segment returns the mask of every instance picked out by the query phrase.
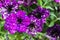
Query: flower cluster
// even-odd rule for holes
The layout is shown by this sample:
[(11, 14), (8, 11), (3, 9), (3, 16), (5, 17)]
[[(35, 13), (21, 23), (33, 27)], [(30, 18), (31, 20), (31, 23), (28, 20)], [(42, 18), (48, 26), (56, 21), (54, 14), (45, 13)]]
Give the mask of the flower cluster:
[(43, 24), (46, 23), (46, 19), (49, 15), (49, 11), (46, 9), (39, 6), (37, 8), (30, 13), (28, 15), (31, 21), (29, 26), (28, 27), (29, 32), (28, 33), (32, 34), (36, 34), (37, 32), (41, 32), (43, 27)]
[[(8, 30), (11, 34), (14, 34), (15, 32), (24, 32), (29, 34), (36, 34), (37, 32), (41, 32), (43, 28), (43, 24), (46, 23), (46, 18), (49, 17), (50, 14), (49, 14), (49, 10), (47, 10), (47, 9), (40, 6), (36, 7), (33, 11), (27, 14), (28, 13), (22, 10), (21, 9), (17, 10), (21, 3), (22, 4), (22, 3), (26, 5), (30, 5), (38, 2), (36, 0), (34, 0), (33, 1), (31, 0), (31, 1), (25, 0), (23, 1), (21, 0), (22, 2), (20, 2), (20, 0), (16, 1), (16, 0), (13, 0), (13, 1), (12, 0), (5, 0), (3, 1), (1, 0), (0, 3), (1, 6), (0, 7), (1, 10), (0, 12), (2, 15), (4, 20), (5, 19), (5, 24), (4, 25), (5, 30)], [(5, 9), (3, 10), (3, 9)], [(16, 11), (17, 10), (17, 11)]]

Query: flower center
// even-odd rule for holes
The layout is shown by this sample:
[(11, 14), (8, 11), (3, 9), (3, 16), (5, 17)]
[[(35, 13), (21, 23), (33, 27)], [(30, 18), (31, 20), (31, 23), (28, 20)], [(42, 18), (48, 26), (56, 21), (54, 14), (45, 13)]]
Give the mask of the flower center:
[(19, 24), (23, 21), (22, 20), (21, 18), (18, 18), (17, 21)]
[(35, 27), (34, 23), (30, 23), (29, 28), (33, 28), (32, 29)]
[(10, 12), (11, 12), (11, 11), (13, 7), (13, 5), (8, 5), (7, 7), (7, 11)]
[(37, 14), (33, 14), (36, 18), (40, 19), (43, 14), (39, 12), (35, 13)]

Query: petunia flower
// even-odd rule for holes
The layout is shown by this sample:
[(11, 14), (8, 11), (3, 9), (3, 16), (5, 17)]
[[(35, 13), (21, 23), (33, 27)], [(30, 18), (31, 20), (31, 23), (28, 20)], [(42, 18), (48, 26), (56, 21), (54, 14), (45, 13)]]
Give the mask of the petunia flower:
[(3, 19), (6, 19), (9, 15), (10, 13), (11, 15), (11, 11), (12, 12), (16, 13), (17, 8), (18, 10), (19, 5), (23, 3), (24, 2), (20, 3), (19, 2), (21, 1), (17, 0), (19, 1), (15, 0), (1, 0), (0, 3), (0, 12), (2, 15)]
[(55, 25), (47, 29), (47, 35), (52, 36), (50, 37), (56, 38), (60, 37), (60, 28), (59, 30), (60, 26), (59, 24), (55, 24)]
[(6, 31), (7, 30), (12, 34), (13, 34), (18, 31), (19, 32), (25, 32), (26, 30), (26, 26), (30, 24), (30, 20), (26, 14), (26, 12), (21, 10), (19, 10), (16, 14), (12, 13), (6, 18), (4, 27)]

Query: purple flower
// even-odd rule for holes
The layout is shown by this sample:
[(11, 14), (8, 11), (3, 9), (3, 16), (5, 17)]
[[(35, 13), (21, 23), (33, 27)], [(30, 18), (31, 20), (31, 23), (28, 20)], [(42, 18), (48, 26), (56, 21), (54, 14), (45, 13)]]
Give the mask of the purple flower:
[(49, 17), (50, 13), (49, 15), (49, 10), (45, 9), (47, 8), (43, 8), (39, 6), (29, 14), (28, 15), (32, 18), (30, 19), (36, 20), (37, 19), (42, 21), (42, 23), (45, 23), (46, 22), (46, 18)]
[(0, 12), (2, 15), (3, 19), (6, 19), (9, 15), (10, 13), (11, 15), (11, 11), (12, 12), (16, 13), (17, 8), (18, 10), (19, 4), (23, 4), (22, 3), (18, 3), (21, 1), (11, 0), (1, 0), (0, 3)]
[(54, 0), (55, 2), (60, 3), (60, 0)]
[(60, 25), (56, 24), (54, 26), (47, 29), (47, 35), (48, 35), (55, 38), (60, 37)]
[(19, 10), (16, 14), (12, 13), (6, 18), (4, 27), (6, 31), (7, 30), (12, 34), (14, 34), (16, 31), (21, 32), (25, 32), (27, 27), (26, 26), (30, 24), (30, 19), (27, 17), (26, 12), (25, 12), (21, 10)]

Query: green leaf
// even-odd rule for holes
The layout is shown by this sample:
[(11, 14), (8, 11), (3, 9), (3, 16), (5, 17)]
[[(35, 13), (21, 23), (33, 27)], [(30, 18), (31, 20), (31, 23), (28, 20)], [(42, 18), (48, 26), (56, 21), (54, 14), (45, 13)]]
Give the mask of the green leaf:
[(45, 6), (43, 7), (51, 10), (54, 10), (52, 7), (48, 6)]
[(38, 5), (42, 6), (42, 2), (43, 4), (42, 0), (37, 0), (38, 4)]
[(51, 21), (48, 27), (52, 27), (54, 25), (55, 21)]
[(51, 17), (50, 15), (51, 20), (54, 20), (58, 17), (52, 12), (50, 13)]
[(50, 15), (56, 17), (57, 17), (52, 11)]

